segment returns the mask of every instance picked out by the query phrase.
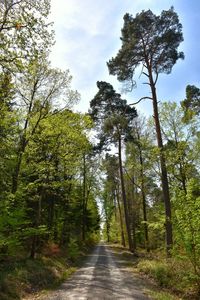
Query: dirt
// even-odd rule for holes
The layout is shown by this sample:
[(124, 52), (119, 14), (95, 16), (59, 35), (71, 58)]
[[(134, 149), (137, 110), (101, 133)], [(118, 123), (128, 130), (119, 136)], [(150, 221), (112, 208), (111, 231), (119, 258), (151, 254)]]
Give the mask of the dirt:
[(103, 244), (99, 244), (90, 255), (88, 255), (86, 260), (82, 267), (73, 274), (70, 279), (66, 280), (66, 282), (62, 284), (60, 288), (53, 292), (50, 292), (42, 296), (32, 297), (32, 299), (48, 300), (83, 299), (99, 300), (108, 299), (124, 299), (147, 300), (151, 299), (145, 294), (145, 282), (135, 276), (128, 270), (127, 265), (128, 260), (123, 258), (123, 255), (115, 254), (113, 249)]

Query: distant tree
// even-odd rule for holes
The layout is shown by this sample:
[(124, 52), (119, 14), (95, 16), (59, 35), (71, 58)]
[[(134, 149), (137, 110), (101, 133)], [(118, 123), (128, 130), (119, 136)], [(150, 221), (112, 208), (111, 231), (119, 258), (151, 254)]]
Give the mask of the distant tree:
[(143, 11), (134, 18), (129, 14), (125, 14), (124, 19), (124, 25), (122, 29), (122, 46), (115, 58), (112, 58), (108, 63), (110, 74), (117, 75), (119, 81), (127, 81), (132, 90), (135, 83), (134, 78), (135, 71), (137, 67), (142, 66), (142, 73), (147, 77), (151, 92), (151, 97), (142, 97), (138, 102), (144, 99), (150, 99), (153, 103), (154, 116), (158, 146), (160, 150), (161, 175), (164, 201), (165, 202), (166, 222), (166, 238), (167, 254), (173, 245), (171, 214), (171, 208), (169, 190), (166, 166), (163, 150), (163, 143), (160, 126), (158, 107), (158, 102), (156, 88), (156, 84), (160, 73), (170, 74), (173, 66), (179, 58), (183, 59), (184, 57), (183, 53), (177, 51), (179, 44), (183, 41), (182, 28), (177, 15), (172, 7), (168, 11), (163, 11), (159, 17), (153, 14), (151, 10)]
[(185, 112), (184, 119), (186, 122), (190, 121), (192, 115), (199, 115), (200, 113), (200, 89), (193, 85), (187, 85), (186, 90), (186, 99), (181, 102), (181, 104)]
[(121, 99), (121, 95), (115, 92), (115, 91), (110, 83), (99, 81), (97, 83), (99, 90), (93, 99), (91, 100), (90, 105), (91, 109), (90, 114), (98, 127), (100, 131), (100, 145), (102, 141), (109, 141), (117, 145), (118, 151), (118, 158), (120, 177), (121, 189), (125, 215), (125, 219), (128, 238), (129, 246), (130, 250), (133, 251), (135, 250), (132, 241), (127, 202), (124, 180), (122, 161), (122, 142), (124, 138), (129, 136), (131, 128), (131, 123), (134, 118), (137, 114), (135, 108), (131, 108), (127, 103), (126, 100)]
[[(105, 171), (106, 177), (104, 184), (103, 199), (103, 205), (105, 216), (107, 239), (108, 241), (110, 238), (110, 230), (112, 218), (113, 215), (115, 215), (115, 219), (117, 219), (117, 215), (119, 215), (118, 222), (116, 223), (121, 225), (120, 226), (121, 244), (125, 247), (125, 238), (124, 229), (123, 214), (121, 204), (121, 197), (119, 185), (120, 183), (119, 174), (119, 170), (118, 157), (114, 155), (109, 154), (105, 154), (107, 155), (103, 161), (103, 167)], [(117, 213), (118, 210), (118, 214)]]
[[(142, 201), (143, 215), (145, 247), (148, 252), (149, 250), (148, 223), (147, 220), (147, 173), (149, 169), (150, 162), (149, 160), (148, 153), (150, 146), (149, 133), (146, 127), (146, 119), (139, 117), (135, 119), (133, 126), (132, 133), (133, 141), (130, 142), (126, 150), (127, 152), (127, 156), (128, 160), (127, 161), (133, 169), (136, 174), (136, 180), (132, 180), (133, 184), (138, 188), (139, 187), (141, 195)], [(131, 163), (131, 158), (133, 160)]]
[(82, 164), (82, 191), (81, 212), (81, 229), (82, 241), (86, 241), (87, 225), (87, 218), (88, 206), (91, 195), (91, 194), (96, 195), (98, 175), (98, 171), (99, 163), (92, 151), (93, 150), (91, 146), (92, 145), (88, 145), (88, 149), (86, 148), (87, 152), (83, 153)]

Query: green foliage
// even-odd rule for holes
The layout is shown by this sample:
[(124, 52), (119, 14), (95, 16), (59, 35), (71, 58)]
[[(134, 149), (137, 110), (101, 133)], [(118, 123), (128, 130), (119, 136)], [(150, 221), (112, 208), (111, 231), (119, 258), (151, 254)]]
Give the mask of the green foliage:
[(71, 238), (67, 248), (67, 253), (69, 258), (72, 262), (75, 261), (80, 254), (80, 251), (77, 239), (75, 238)]
[(122, 136), (126, 136), (129, 134), (132, 120), (138, 115), (134, 107), (133, 108), (127, 104), (127, 101), (122, 99), (120, 94), (116, 93), (112, 85), (106, 82), (98, 81), (96, 86), (100, 89), (90, 103), (91, 111), (90, 109), (90, 114), (95, 123), (97, 129), (100, 129), (99, 135), (98, 137), (100, 141), (99, 145), (103, 145), (110, 141), (116, 143), (118, 143), (119, 138)]
[(194, 178), (189, 180), (187, 187), (187, 192), (186, 196), (182, 191), (177, 191), (174, 200), (175, 211), (176, 219), (177, 235), (177, 239), (179, 244), (184, 247), (185, 252), (187, 256), (190, 260), (193, 266), (195, 275), (199, 276), (198, 277), (198, 283), (200, 278), (200, 221), (199, 217), (200, 205), (200, 198), (199, 179)]
[(187, 85), (186, 90), (186, 99), (181, 102), (181, 106), (183, 107), (184, 111), (184, 116), (183, 120), (187, 123), (188, 123), (192, 120), (190, 119), (196, 115), (199, 115), (200, 111), (200, 106), (199, 102), (200, 96), (200, 89), (193, 85)]
[(124, 15), (124, 25), (122, 29), (122, 38), (121, 36), (122, 46), (116, 57), (111, 59), (108, 63), (109, 72), (113, 75), (117, 75), (119, 81), (129, 81), (131, 89), (135, 83), (133, 79), (136, 68), (141, 65), (146, 68), (149, 68), (157, 74), (164, 72), (165, 73), (170, 73), (173, 66), (179, 58), (184, 58), (183, 53), (177, 51), (179, 44), (183, 41), (182, 30), (182, 26), (179, 21), (178, 16), (174, 11), (173, 7), (168, 10), (162, 11), (160, 17), (153, 14), (151, 10), (143, 11), (140, 13), (136, 14), (135, 18), (128, 13)]
[[(166, 260), (163, 253), (156, 251), (151, 254), (150, 258), (141, 258), (137, 265), (137, 269), (144, 274), (155, 280), (156, 283), (162, 288), (164, 288), (164, 290), (155, 291), (152, 293), (158, 296), (154, 299), (162, 299), (161, 295), (165, 292), (169, 291), (169, 299), (171, 299), (170, 296), (171, 294), (172, 299), (176, 298), (176, 294), (178, 299), (198, 299), (198, 287), (195, 283), (195, 277), (193, 272), (191, 263), (186, 256), (175, 256), (172, 258)], [(166, 294), (166, 299), (168, 299), (167, 296)]]
[[(53, 34), (47, 21), (50, 8), (50, 0), (31, 0), (10, 1), (6, 0), (0, 3), (0, 13), (3, 21), (0, 27), (0, 36), (2, 43), (0, 53), (0, 221), (0, 261), (3, 267), (0, 276), (0, 298), (5, 299), (21, 297), (17, 286), (23, 284), (30, 291), (34, 285), (41, 289), (52, 281), (57, 283), (65, 277), (65, 262), (46, 257), (61, 255), (62, 249), (66, 252), (70, 261), (75, 262), (83, 250), (99, 241), (100, 218), (96, 199), (101, 198), (105, 224), (103, 231), (109, 241), (124, 243), (132, 239), (141, 247), (145, 247), (145, 229), (148, 229), (150, 249), (163, 249), (166, 222), (163, 199), (159, 183), (161, 173), (159, 159), (162, 152), (165, 157), (173, 202), (173, 222), (175, 233), (176, 248), (172, 253), (177, 261), (143, 261), (137, 267), (151, 276), (163, 287), (171, 288), (177, 284), (177, 289), (194, 285), (200, 286), (200, 228), (199, 213), (200, 209), (199, 168), (199, 123), (196, 117), (199, 113), (199, 88), (189, 85), (186, 89), (186, 98), (182, 103), (182, 108), (172, 102), (161, 104), (159, 109), (164, 145), (163, 149), (155, 146), (155, 133), (152, 129), (153, 122), (147, 128), (147, 120), (134, 119), (137, 115), (135, 108), (127, 104), (108, 82), (97, 81), (98, 92), (92, 100), (89, 115), (73, 112), (72, 107), (79, 99), (79, 94), (71, 88), (71, 77), (69, 70), (63, 71), (51, 67), (48, 58)], [(108, 64), (110, 73), (118, 76), (119, 81), (128, 81), (131, 88), (134, 84), (135, 69), (142, 64), (144, 73), (150, 81), (148, 83), (154, 92), (159, 73), (170, 73), (177, 60), (183, 57), (183, 53), (176, 50), (183, 39), (182, 28), (177, 15), (172, 8), (156, 16), (150, 10), (142, 12), (133, 17), (127, 13), (124, 17), (124, 25), (122, 31), (122, 46), (116, 57), (111, 59)], [(99, 143), (95, 150), (106, 149), (108, 145), (118, 145), (118, 156), (107, 154), (102, 163), (103, 180), (99, 181), (99, 161), (89, 139), (94, 124), (98, 132)], [(47, 251), (45, 260), (38, 259), (49, 245), (56, 245), (53, 251)], [(16, 258), (31, 256), (37, 260), (27, 260), (18, 264)], [(123, 163), (122, 142), (126, 143), (125, 158)]]
[(34, 0), (10, 1), (6, 0), (1, 2), (0, 7), (0, 15), (2, 16), (0, 30), (1, 45), (0, 56), (0, 67), (13, 71), (22, 70), (24, 65), (32, 56), (34, 52), (39, 55), (44, 51), (48, 51), (49, 47), (53, 44), (53, 33), (49, 30), (49, 26), (47, 18), (50, 11), (50, 0)]
[[(1, 265), (0, 284), (0, 299), (21, 299), (21, 290), (33, 291), (33, 287), (39, 289), (63, 280), (71, 271), (66, 270), (66, 258), (59, 262), (59, 259), (44, 261), (39, 259), (49, 244), (57, 245), (58, 255), (62, 255), (62, 251), (69, 252), (67, 259), (76, 261), (83, 247), (99, 242), (99, 225), (100, 221), (96, 198), (98, 192), (96, 174), (98, 162), (93, 159), (91, 151), (92, 147), (89, 140), (90, 130), (93, 125), (91, 118), (87, 115), (72, 112), (72, 107), (80, 98), (79, 93), (71, 88), (72, 77), (69, 70), (63, 71), (51, 67), (49, 60), (49, 51), (54, 41), (48, 18), (50, 10), (50, 0), (28, 0), (12, 1), (6, 0), (0, 2), (0, 13), (1, 17), (0, 34), (1, 43), (0, 56), (0, 261)], [(85, 177), (83, 180), (83, 157), (87, 157)], [(83, 226), (83, 218), (85, 222), (85, 242), (82, 235)], [(53, 256), (49, 250), (45, 256)], [(35, 260), (26, 260), (27, 256)], [(20, 260), (22, 256), (24, 261)]]
[(138, 265), (139, 270), (149, 275), (155, 279), (158, 283), (161, 286), (166, 287), (170, 285), (170, 281), (171, 275), (170, 270), (168, 267), (167, 263), (157, 262), (156, 261), (142, 260)]
[(12, 195), (7, 195), (7, 199), (3, 201), (1, 201), (0, 208), (0, 259), (4, 259), (10, 256), (15, 256), (17, 251), (21, 251), (22, 249), (22, 231), (25, 226), (27, 226), (27, 221), (24, 209), (22, 207), (18, 207), (16, 208), (12, 206), (14, 198), (13, 199)]

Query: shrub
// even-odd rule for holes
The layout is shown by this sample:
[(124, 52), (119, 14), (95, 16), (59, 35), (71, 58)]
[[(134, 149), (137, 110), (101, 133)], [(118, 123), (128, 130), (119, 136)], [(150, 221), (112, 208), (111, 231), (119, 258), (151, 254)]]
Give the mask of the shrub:
[(144, 260), (138, 263), (138, 267), (139, 271), (141, 271), (149, 275), (156, 280), (159, 285), (160, 286), (164, 287), (168, 287), (170, 285), (170, 281), (172, 276), (169, 266), (165, 263), (160, 262), (153, 260)]
[(78, 241), (74, 238), (71, 238), (69, 244), (68, 243), (67, 254), (68, 256), (71, 261), (74, 262), (79, 255), (80, 254), (80, 250), (78, 245)]

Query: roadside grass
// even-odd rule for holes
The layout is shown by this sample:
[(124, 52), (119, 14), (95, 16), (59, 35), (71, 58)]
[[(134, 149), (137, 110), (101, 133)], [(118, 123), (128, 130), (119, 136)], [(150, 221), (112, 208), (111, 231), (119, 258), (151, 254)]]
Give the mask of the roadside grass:
[(36, 294), (50, 290), (54, 290), (76, 270), (83, 260), (84, 256), (89, 250), (86, 246), (83, 250), (77, 251), (69, 254), (65, 251), (60, 250), (57, 245), (50, 245), (44, 252), (33, 260), (28, 258), (18, 257), (8, 259), (3, 262), (0, 262), (0, 300), (17, 300), (25, 298), (29, 299), (33, 299)]
[[(148, 278), (152, 279), (156, 285), (164, 291), (164, 292), (169, 294), (169, 299), (173, 299), (173, 297), (179, 297), (176, 299), (199, 299), (198, 288), (195, 281), (193, 277), (193, 270), (191, 265), (189, 261), (185, 257), (183, 258), (174, 257), (166, 259), (163, 253), (155, 255), (153, 252), (148, 258), (144, 257), (138, 259), (137, 270), (140, 274), (148, 276)], [(167, 299), (167, 295), (159, 297), (155, 294), (153, 299)]]
[(129, 270), (133, 272), (135, 276), (139, 276), (140, 278), (144, 279), (144, 283), (146, 287), (147, 294), (154, 300), (171, 300), (190, 299), (195, 300), (200, 299), (198, 292), (198, 288), (196, 284), (195, 279), (193, 275), (193, 269), (190, 263), (185, 256), (180, 257), (176, 256), (170, 258), (166, 258), (164, 251), (152, 251), (151, 253), (147, 253), (142, 250), (138, 251), (137, 255), (134, 255), (124, 248), (120, 246), (116, 245), (111, 245), (111, 248), (121, 260), (120, 264), (124, 261), (124, 266), (128, 267)]
[(160, 291), (155, 291), (149, 290), (149, 293), (148, 293), (152, 299), (157, 300), (180, 300), (183, 298), (179, 298), (178, 296), (173, 295), (168, 292)]
[(27, 294), (37, 292), (45, 288), (50, 289), (56, 288), (61, 282), (67, 278), (74, 272), (76, 268), (74, 266), (70, 266), (66, 259), (67, 258), (55, 257), (49, 258), (41, 257), (34, 260), (29, 259), (23, 260), (10, 261), (5, 264), (1, 264), (0, 279), (0, 300), (7, 300), (20, 299)]

